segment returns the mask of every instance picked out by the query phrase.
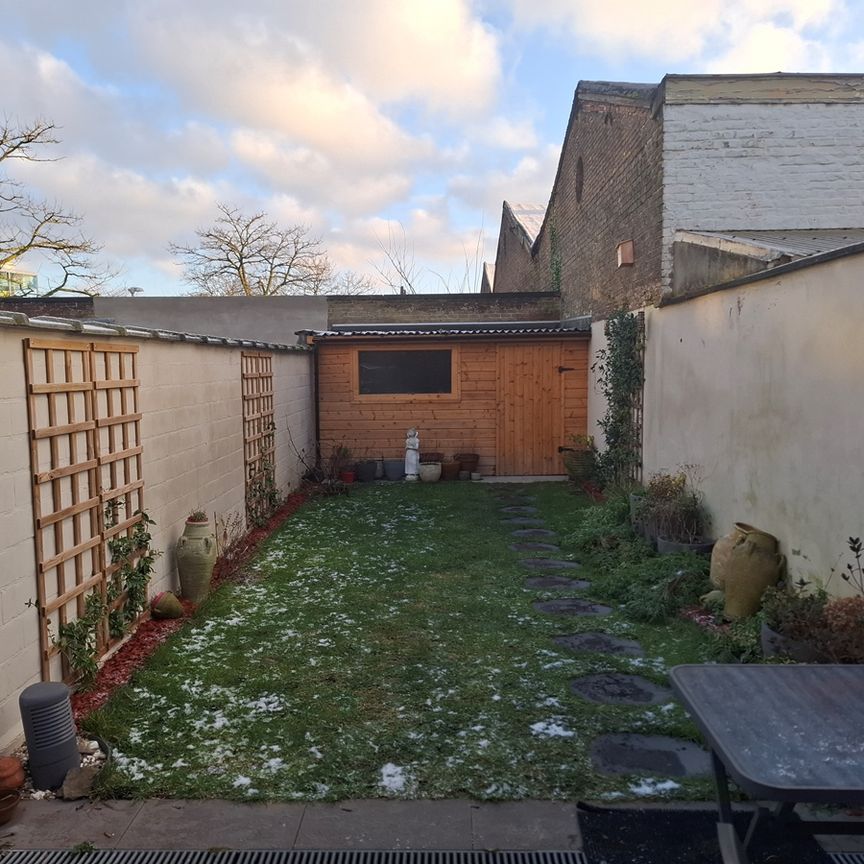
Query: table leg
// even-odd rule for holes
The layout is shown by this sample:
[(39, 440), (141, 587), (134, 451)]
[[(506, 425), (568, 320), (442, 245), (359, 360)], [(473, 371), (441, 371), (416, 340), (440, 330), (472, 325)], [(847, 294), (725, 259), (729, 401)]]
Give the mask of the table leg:
[(723, 864), (749, 864), (749, 858), (735, 829), (732, 812), (728, 784), (728, 777), (724, 765), (717, 755), (712, 751), (712, 763), (717, 793), (719, 817), (717, 828), (718, 838)]

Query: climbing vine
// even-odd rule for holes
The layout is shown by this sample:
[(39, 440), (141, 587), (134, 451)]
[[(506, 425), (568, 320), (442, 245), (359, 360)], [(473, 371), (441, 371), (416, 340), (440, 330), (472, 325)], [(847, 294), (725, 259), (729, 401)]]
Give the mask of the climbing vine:
[[(133, 527), (131, 534), (117, 534), (107, 540), (106, 544), (110, 557), (110, 564), (117, 566), (108, 582), (104, 597), (98, 588), (85, 598), (84, 613), (75, 620), (61, 625), (54, 643), (64, 657), (72, 674), (79, 683), (85, 687), (92, 683), (98, 670), (99, 633), (107, 618), (108, 632), (111, 638), (123, 638), (146, 606), (148, 585), (152, 575), (155, 559), (162, 553), (152, 550), (150, 527), (154, 523), (145, 511), (137, 511), (141, 518)], [(105, 509), (105, 527), (109, 529), (118, 524), (118, 512), (123, 505), (121, 501), (116, 500), (107, 502)], [(122, 603), (112, 610), (111, 606), (126, 593)]]
[(642, 320), (637, 314), (621, 311), (608, 318), (604, 327), (608, 346), (597, 351), (597, 358), (591, 369), (597, 373), (597, 382), (606, 402), (606, 413), (598, 423), (605, 436), (606, 448), (598, 457), (598, 472), (604, 486), (625, 484), (633, 478), (634, 472), (641, 461), (641, 434), (636, 415), (644, 379), (644, 362), (643, 358), (644, 338)]
[(560, 237), (556, 228), (554, 221), (550, 220), (550, 263), (549, 261), (551, 290), (560, 293), (562, 280), (562, 256), (560, 246)]
[(247, 521), (258, 527), (263, 526), (281, 502), (281, 495), (276, 484), (274, 463), (270, 457), (274, 451), (276, 425), (270, 422), (265, 429), (260, 444), (259, 458), (249, 463), (246, 493), (246, 501)]

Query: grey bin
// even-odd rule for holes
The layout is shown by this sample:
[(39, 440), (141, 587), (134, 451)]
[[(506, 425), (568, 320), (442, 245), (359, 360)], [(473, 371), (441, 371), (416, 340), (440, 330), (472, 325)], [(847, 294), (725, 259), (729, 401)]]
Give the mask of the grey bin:
[(30, 772), (35, 789), (54, 789), (61, 786), (69, 770), (80, 767), (80, 758), (70, 699), (70, 690), (65, 684), (47, 682), (30, 685), (20, 694), (19, 705), (27, 744)]

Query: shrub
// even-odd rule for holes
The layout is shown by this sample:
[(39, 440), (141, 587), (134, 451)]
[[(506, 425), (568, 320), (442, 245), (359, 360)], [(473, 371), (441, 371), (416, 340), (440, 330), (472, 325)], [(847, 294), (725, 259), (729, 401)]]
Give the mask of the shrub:
[(583, 552), (601, 549), (608, 549), (617, 546), (621, 540), (633, 535), (628, 523), (629, 507), (627, 500), (617, 496), (608, 498), (604, 503), (584, 508), (579, 513), (579, 522), (573, 533), (567, 538), (568, 542)]
[(712, 633), (713, 637), (712, 656), (716, 661), (724, 663), (748, 663), (761, 662), (763, 658), (761, 646), (761, 629), (762, 619), (759, 615), (731, 622), (727, 627)]

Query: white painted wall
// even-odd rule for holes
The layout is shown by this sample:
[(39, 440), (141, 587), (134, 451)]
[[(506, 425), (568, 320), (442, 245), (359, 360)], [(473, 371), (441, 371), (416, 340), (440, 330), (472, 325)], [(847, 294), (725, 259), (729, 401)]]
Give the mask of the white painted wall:
[[(825, 580), (845, 548), (846, 538), (864, 533), (864, 352), (860, 350), (864, 320), (864, 254), (855, 255), (647, 312), (644, 450), (645, 477), (689, 463), (698, 466), (707, 505), (713, 516), (715, 537), (728, 532), (736, 520), (754, 524), (779, 537), (793, 576)], [(843, 593), (843, 583), (835, 577), (830, 590)]]
[(864, 225), (864, 103), (810, 104), (668, 104), (664, 106), (664, 179), (662, 279), (664, 290), (669, 290), (672, 239), (676, 229), (708, 230), (855, 227)]
[[(139, 367), (145, 508), (156, 523), (153, 529), (153, 548), (165, 552), (156, 562), (150, 593), (178, 586), (174, 548), (190, 510), (201, 507), (209, 513), (245, 512), (240, 348), (140, 339)], [(39, 680), (39, 642), (37, 612), (25, 604), (36, 595), (27, 416), (22, 341), (27, 336), (50, 338), (53, 334), (0, 326), (0, 414), (0, 753), (20, 732), (17, 698), (22, 688)], [(273, 351), (277, 484), (284, 493), (296, 487), (303, 469), (289, 443), (288, 428), (299, 449), (314, 447), (314, 416), (311, 353)], [(93, 340), (63, 332), (57, 338), (85, 342)], [(123, 337), (122, 342), (139, 341)]]

